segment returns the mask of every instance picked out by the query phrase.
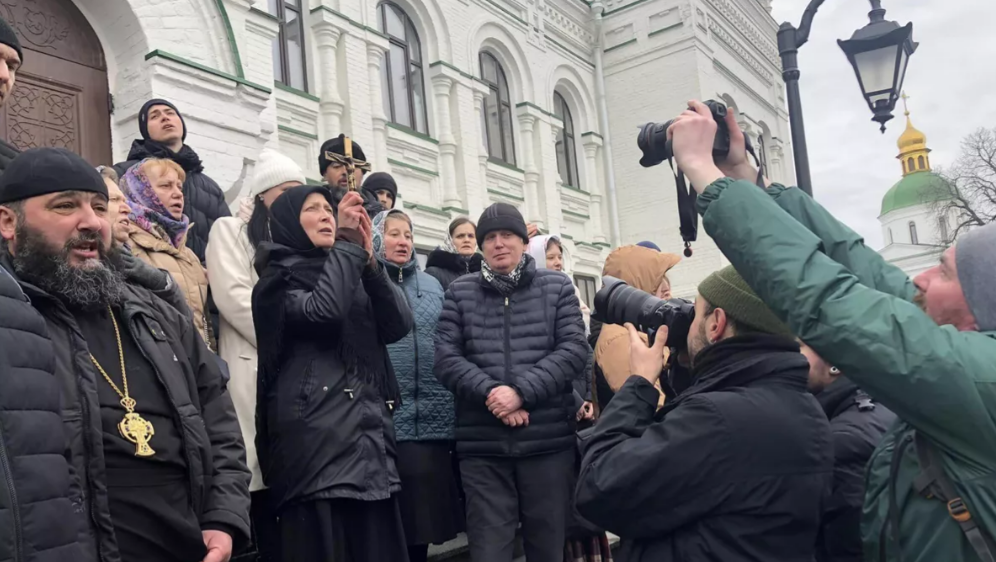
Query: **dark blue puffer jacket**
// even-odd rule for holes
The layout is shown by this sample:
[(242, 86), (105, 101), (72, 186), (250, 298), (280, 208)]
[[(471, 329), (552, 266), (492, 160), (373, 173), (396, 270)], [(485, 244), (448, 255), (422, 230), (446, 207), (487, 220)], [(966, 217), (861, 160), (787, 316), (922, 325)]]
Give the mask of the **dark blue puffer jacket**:
[[(562, 451), (576, 446), (575, 432), (577, 407), (574, 402), (572, 383), (579, 375), (589, 354), (579, 303), (570, 279), (563, 273), (547, 269), (538, 270), (532, 257), (526, 255), (527, 262), (516, 290), (506, 299), (484, 279), (482, 274), (465, 275), (450, 283), (437, 329), (435, 375), (457, 396), (457, 451), (467, 455), (518, 457)], [(488, 410), (486, 401), (491, 389), (507, 384), (518, 391), (530, 416), (529, 426), (513, 428), (505, 425)]]

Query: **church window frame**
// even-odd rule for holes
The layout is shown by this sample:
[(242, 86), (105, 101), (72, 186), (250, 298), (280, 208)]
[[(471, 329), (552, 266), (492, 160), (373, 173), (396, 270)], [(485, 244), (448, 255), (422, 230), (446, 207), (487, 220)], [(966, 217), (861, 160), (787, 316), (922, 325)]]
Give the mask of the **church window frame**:
[(909, 157), (907, 163), (907, 168), (908, 172), (912, 172), (915, 171), (915, 166), (913, 157)]
[(425, 135), (429, 134), (427, 99), (425, 92), (425, 82), (424, 59), (422, 52), (422, 44), (413, 20), (403, 8), (393, 2), (385, 1), (379, 3), (377, 7), (379, 29), (388, 37), (389, 46), (381, 66), (382, 96), (383, 109), (390, 122)]
[[(482, 111), (484, 139), (488, 152), (489, 158), (515, 166), (516, 162), (514, 146), (514, 131), (512, 123), (512, 107), (509, 95), (508, 83), (504, 69), (497, 57), (488, 51), (480, 51), (479, 56), (479, 62), (482, 81), (488, 86), (489, 91), (482, 101)], [(493, 114), (488, 111), (489, 105), (494, 108)]]
[(581, 189), (578, 167), (576, 140), (573, 118), (568, 103), (562, 94), (556, 91), (553, 94), (553, 114), (562, 120), (563, 126), (555, 142), (555, 149), (558, 171), (565, 185), (576, 188)]
[(938, 226), (940, 237), (940, 241), (947, 244), (949, 235), (949, 226), (948, 221), (946, 216), (939, 216), (938, 219)]
[(924, 170), (926, 169), (926, 165), (925, 158), (923, 155), (919, 155), (917, 159), (918, 169), (920, 170)]
[(910, 236), (911, 244), (914, 245), (919, 245), (917, 230), (915, 221), (908, 221), (908, 227)]
[(279, 30), (278, 35), (273, 41), (272, 48), (274, 80), (284, 85), (304, 92), (308, 92), (307, 53), (302, 0), (268, 0), (268, 12), (279, 20)]

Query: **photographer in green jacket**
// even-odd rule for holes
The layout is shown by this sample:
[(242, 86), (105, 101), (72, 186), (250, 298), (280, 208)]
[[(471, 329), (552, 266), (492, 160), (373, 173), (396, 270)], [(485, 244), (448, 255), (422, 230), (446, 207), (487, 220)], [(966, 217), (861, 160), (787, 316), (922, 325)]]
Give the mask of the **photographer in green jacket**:
[(764, 190), (754, 185), (757, 171), (747, 163), (744, 138), (731, 111), (726, 117), (732, 149), (724, 162), (714, 162), (712, 152), (717, 125), (707, 107), (696, 101), (668, 129), (676, 161), (699, 194), (697, 204), (706, 231), (755, 292), (804, 341), (900, 418), (873, 455), (868, 465), (862, 531), (866, 562), (992, 561), (996, 550), (992, 541), (996, 526), (996, 288), (996, 223), (969, 231), (942, 254), (941, 263), (912, 280), (864, 244), (861, 238), (800, 190), (769, 183)]

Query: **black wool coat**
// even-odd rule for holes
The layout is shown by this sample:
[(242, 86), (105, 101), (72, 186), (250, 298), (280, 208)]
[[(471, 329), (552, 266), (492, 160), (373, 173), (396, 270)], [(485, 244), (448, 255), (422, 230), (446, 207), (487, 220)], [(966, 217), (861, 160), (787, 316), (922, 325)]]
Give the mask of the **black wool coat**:
[[(529, 256), (516, 290), (507, 299), (485, 281), (482, 274), (463, 276), (450, 284), (437, 328), (434, 374), (456, 397), (456, 450), (465, 455), (505, 456), (524, 456), (562, 451), (576, 446), (575, 436), (576, 416), (572, 383), (582, 373), (589, 354), (579, 303), (570, 279), (561, 272), (537, 268)], [(512, 428), (491, 414), (485, 404), (490, 390), (506, 384), (517, 390), (530, 417), (529, 426)]]

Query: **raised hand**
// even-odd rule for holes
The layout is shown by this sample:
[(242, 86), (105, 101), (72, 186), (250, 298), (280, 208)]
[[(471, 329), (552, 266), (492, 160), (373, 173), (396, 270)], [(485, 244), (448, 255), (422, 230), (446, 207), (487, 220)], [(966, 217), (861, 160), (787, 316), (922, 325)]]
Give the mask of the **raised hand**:
[(630, 339), (630, 368), (633, 375), (637, 375), (647, 380), (652, 384), (656, 384), (661, 375), (666, 359), (666, 343), (668, 332), (667, 326), (661, 326), (655, 336), (655, 341), (653, 347), (649, 347), (644, 343), (635, 327), (630, 323), (626, 323), (625, 326), (629, 333)]

